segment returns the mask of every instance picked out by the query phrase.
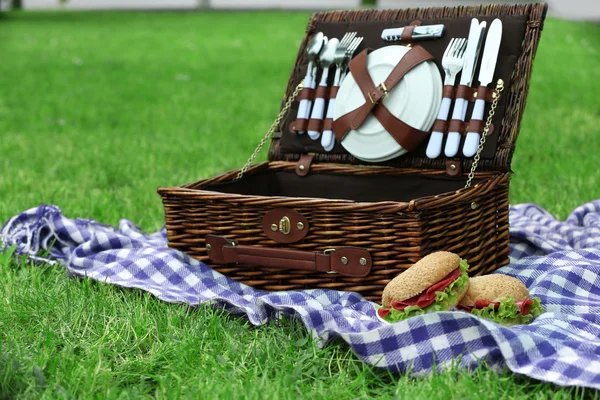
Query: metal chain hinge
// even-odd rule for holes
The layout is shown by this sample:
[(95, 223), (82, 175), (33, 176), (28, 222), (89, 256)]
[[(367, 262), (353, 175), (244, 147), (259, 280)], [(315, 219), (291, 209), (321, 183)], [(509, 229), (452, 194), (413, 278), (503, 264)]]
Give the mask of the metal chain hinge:
[(275, 131), (279, 126), (284, 117), (299, 93), (303, 89), (304, 85), (304, 81), (301, 81), (297, 86), (294, 91), (288, 99), (286, 103), (279, 113), (277, 117), (250, 157), (240, 171), (236, 177), (235, 180), (241, 179), (259, 153)]
[(464, 188), (469, 188), (471, 185), (474, 178), (475, 174), (487, 136), (497, 107), (500, 96), (500, 94), (504, 89), (504, 82), (502, 79), (498, 79), (496, 87), (493, 95), (493, 99), (489, 113), (479, 143), (477, 152), (474, 158), (468, 178)]

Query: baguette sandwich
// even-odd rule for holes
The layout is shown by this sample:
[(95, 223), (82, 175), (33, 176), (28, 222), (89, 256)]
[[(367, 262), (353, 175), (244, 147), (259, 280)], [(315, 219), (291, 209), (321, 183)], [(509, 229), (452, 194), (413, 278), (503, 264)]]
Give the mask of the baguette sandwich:
[(490, 320), (505, 326), (510, 326), (528, 323), (543, 312), (539, 297), (530, 298), (530, 294), (526, 286), (516, 278), (500, 274), (492, 274), (471, 278), (467, 292), (458, 304), (457, 308)]
[(382, 307), (377, 310), (379, 317), (388, 322), (394, 322), (406, 319), (413, 316), (435, 311), (447, 311), (458, 303), (466, 292), (469, 282), (468, 272), (469, 265), (456, 254), (444, 251), (429, 254), (389, 282), (384, 289), (382, 297)]

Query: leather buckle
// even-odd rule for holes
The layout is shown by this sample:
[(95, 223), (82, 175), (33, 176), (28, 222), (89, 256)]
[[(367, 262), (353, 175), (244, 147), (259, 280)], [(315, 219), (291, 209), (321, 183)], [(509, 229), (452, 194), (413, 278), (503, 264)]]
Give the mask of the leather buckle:
[[(332, 248), (328, 248), (330, 249), (325, 249), (322, 254), (329, 255), (334, 252), (335, 252), (336, 249)], [(331, 270), (329, 271), (324, 271), (328, 274), (337, 274), (337, 272), (335, 271), (331, 271)]]
[(383, 81), (375, 88), (383, 91), (383, 95), (377, 99), (375, 101), (373, 98), (370, 91), (368, 94), (369, 98), (372, 103), (372, 104), (376, 104), (383, 100), (387, 95), (388, 94), (388, 90)]

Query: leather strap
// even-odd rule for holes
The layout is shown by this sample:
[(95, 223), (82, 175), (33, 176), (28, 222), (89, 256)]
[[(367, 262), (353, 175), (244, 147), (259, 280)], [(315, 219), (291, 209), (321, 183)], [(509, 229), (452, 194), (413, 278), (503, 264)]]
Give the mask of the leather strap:
[(368, 71), (366, 61), (370, 50), (365, 50), (355, 57), (349, 64), (350, 70), (365, 99), (365, 104), (337, 119), (333, 124), (334, 133), (338, 141), (342, 140), (349, 130), (358, 128), (371, 112), (400, 145), (409, 151), (414, 150), (419, 143), (427, 137), (428, 133), (413, 128), (393, 116), (385, 106), (380, 102), (395, 85), (413, 68), (423, 62), (431, 59), (434, 57), (420, 46), (415, 46), (405, 54), (383, 83), (377, 86), (373, 82)]
[(333, 127), (333, 119), (331, 118), (326, 118), (323, 123), (323, 131), (332, 131)]
[(299, 131), (307, 131), (308, 119), (299, 119), (301, 118), (294, 120), (294, 123), (290, 124), (289, 129), (292, 133), (296, 133)]
[(339, 86), (334, 86), (330, 88), (329, 97), (331, 99), (336, 98), (339, 90)]
[(456, 98), (465, 99), (470, 102), (474, 102), (478, 99), (483, 99), (490, 104), (493, 100), (492, 94), (494, 93), (494, 89), (491, 89), (486, 86), (482, 86), (475, 88), (468, 86), (463, 85), (459, 85), (456, 91)]
[(459, 85), (456, 91), (456, 98), (459, 99), (465, 99), (468, 101), (473, 102), (475, 99), (474, 94), (476, 91), (476, 89), (472, 87), (464, 85)]
[(308, 120), (307, 130), (312, 131), (322, 132), (322, 130), (323, 120), (319, 119), (314, 119), (312, 118)]
[(444, 85), (443, 88), (443, 93), (442, 97), (445, 98), (454, 99), (455, 93), (455, 88), (451, 85)]
[(315, 89), (307, 87), (304, 87), (300, 92), (295, 100), (299, 101), (304, 99), (308, 99), (311, 100), (315, 98)]
[(482, 99), (489, 103), (493, 102), (493, 100), (494, 100), (492, 96), (495, 91), (495, 90), (490, 88), (486, 86), (479, 86), (476, 91), (477, 92), (477, 96), (474, 100), (478, 99)]
[(309, 173), (310, 169), (313, 159), (313, 155), (305, 154), (300, 157), (300, 158), (296, 166), (296, 171), (297, 175), (301, 176), (305, 176)]
[(329, 87), (327, 86), (318, 86), (316, 90), (315, 98), (324, 98), (324, 99), (328, 98), (329, 91)]
[(234, 241), (220, 236), (206, 235), (207, 254), (213, 263), (220, 264), (245, 264), (294, 270), (300, 270), (331, 273), (337, 273), (341, 275), (353, 277), (364, 277), (368, 275), (372, 266), (371, 256), (366, 249), (355, 247), (341, 247), (323, 252), (319, 252), (240, 245)]
[[(475, 132), (480, 134), (483, 132), (485, 125), (485, 121), (479, 120), (470, 120), (468, 124), (467, 130), (470, 132)], [(494, 130), (494, 125), (490, 123), (490, 127), (489, 130), (487, 134), (489, 136)]]
[(408, 43), (412, 43), (412, 37), (415, 27), (414, 25), (410, 25), (403, 28), (402, 33), (400, 38), (402, 42)]
[(421, 21), (416, 20), (416, 21), (411, 22), (408, 26), (404, 27), (404, 28), (401, 35), (400, 40), (405, 43), (411, 43), (413, 42), (412, 38), (415, 27), (421, 25)]
[(447, 120), (436, 119), (433, 125), (432, 130), (432, 131), (436, 132), (447, 133), (448, 124)]
[(456, 119), (452, 119), (449, 124), (448, 127), (448, 132), (458, 132), (462, 135), (466, 135), (466, 130), (467, 124), (463, 121)]

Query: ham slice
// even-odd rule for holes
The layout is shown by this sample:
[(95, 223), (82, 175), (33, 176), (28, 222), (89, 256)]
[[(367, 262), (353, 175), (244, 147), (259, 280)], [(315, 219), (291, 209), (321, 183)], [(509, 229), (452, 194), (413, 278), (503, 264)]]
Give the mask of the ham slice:
[[(465, 311), (470, 312), (473, 308), (477, 309), (481, 309), (485, 308), (491, 304), (494, 304), (494, 309), (498, 309), (500, 305), (500, 302), (492, 302), (488, 300), (477, 300), (474, 304), (474, 306), (457, 305), (457, 308)], [(530, 311), (530, 307), (534, 302), (530, 299), (520, 301), (515, 303), (519, 307), (521, 315), (528, 315)]]
[(405, 309), (406, 307), (415, 305), (424, 308), (430, 305), (434, 302), (436, 297), (435, 292), (440, 291), (444, 291), (450, 284), (461, 276), (461, 271), (459, 267), (446, 276), (439, 282), (433, 285), (425, 291), (418, 295), (402, 301), (394, 301), (391, 306), (397, 310), (401, 311)]

